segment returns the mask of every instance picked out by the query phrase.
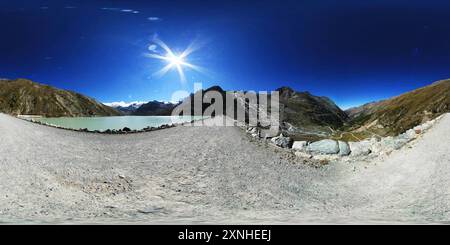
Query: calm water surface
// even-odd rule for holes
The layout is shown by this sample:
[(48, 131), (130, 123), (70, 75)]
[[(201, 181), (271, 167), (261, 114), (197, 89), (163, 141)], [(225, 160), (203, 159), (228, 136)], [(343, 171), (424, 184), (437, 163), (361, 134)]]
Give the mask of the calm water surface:
[(149, 126), (152, 127), (157, 127), (166, 124), (188, 122), (192, 120), (196, 120), (204, 118), (201, 116), (116, 116), (112, 117), (71, 117), (49, 118), (37, 118), (33, 120), (68, 128), (75, 129), (81, 129), (86, 128), (92, 131), (95, 130), (99, 130), (101, 131), (109, 129), (113, 130), (114, 129), (118, 130), (127, 127), (133, 130), (139, 130)]

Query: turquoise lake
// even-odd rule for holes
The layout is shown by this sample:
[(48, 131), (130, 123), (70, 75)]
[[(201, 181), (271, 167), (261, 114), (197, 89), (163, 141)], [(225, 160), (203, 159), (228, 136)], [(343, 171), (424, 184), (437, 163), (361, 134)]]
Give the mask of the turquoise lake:
[(34, 118), (33, 120), (66, 128), (77, 129), (81, 129), (86, 128), (92, 131), (97, 130), (103, 131), (109, 129), (113, 130), (114, 129), (118, 130), (127, 127), (133, 130), (140, 130), (147, 127), (157, 127), (166, 124), (188, 122), (195, 120), (202, 119), (202, 116), (115, 116), (111, 117), (71, 117), (49, 118)]

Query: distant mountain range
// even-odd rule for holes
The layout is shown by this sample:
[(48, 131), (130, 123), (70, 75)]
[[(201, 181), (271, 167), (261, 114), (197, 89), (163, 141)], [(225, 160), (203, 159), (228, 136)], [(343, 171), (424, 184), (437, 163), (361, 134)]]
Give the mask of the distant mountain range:
[(144, 104), (139, 107), (132, 113), (133, 115), (152, 116), (169, 116), (171, 115), (173, 110), (177, 105), (177, 104), (155, 101), (151, 101), (149, 102)]
[[(436, 82), (430, 85), (401, 95), (390, 99), (370, 103), (343, 111), (330, 99), (326, 97), (313, 95), (308, 92), (299, 92), (287, 87), (277, 89), (280, 95), (280, 124), (283, 132), (296, 139), (313, 140), (338, 135), (342, 138), (351, 140), (364, 138), (372, 136), (382, 136), (398, 134), (423, 122), (450, 111), (450, 79)], [(23, 79), (10, 80), (6, 79), (0, 79), (0, 112), (12, 114), (29, 114), (49, 117), (72, 116), (106, 116), (129, 115), (152, 116), (158, 115), (163, 116), (171, 115), (174, 108), (183, 108), (193, 115), (202, 113), (211, 104), (203, 102), (203, 111), (195, 112), (193, 105), (194, 98), (202, 92), (204, 100), (207, 92), (216, 92), (225, 98), (223, 110), (225, 114), (227, 101), (226, 92), (220, 86), (214, 86), (190, 95), (178, 104), (156, 101), (144, 102), (130, 104), (116, 103), (102, 104), (93, 99), (74, 92), (62, 90)], [(232, 98), (234, 107), (244, 107), (247, 113), (251, 110), (263, 111), (262, 105), (258, 104), (258, 108), (250, 108), (246, 99), (237, 95)], [(227, 115), (235, 118), (237, 115)]]
[(178, 105), (168, 102), (162, 102), (154, 100), (154, 101), (138, 103), (132, 103), (128, 105), (124, 106), (123, 103), (103, 103), (106, 105), (110, 106), (115, 109), (119, 111), (124, 115), (148, 116), (170, 116), (173, 109)]
[(144, 104), (146, 103), (144, 102), (137, 102), (126, 104), (128, 103), (122, 102), (117, 102), (113, 103), (102, 103), (119, 111), (124, 115), (133, 115), (136, 110)]
[(18, 79), (14, 80), (2, 79), (0, 82), (0, 111), (6, 113), (17, 115), (23, 114), (32, 115), (40, 115), (48, 117), (59, 117), (66, 116), (70, 117), (85, 116), (113, 116), (122, 115), (119, 111), (98, 102), (94, 99), (74, 92), (58, 89), (50, 86), (38, 83), (25, 79)]

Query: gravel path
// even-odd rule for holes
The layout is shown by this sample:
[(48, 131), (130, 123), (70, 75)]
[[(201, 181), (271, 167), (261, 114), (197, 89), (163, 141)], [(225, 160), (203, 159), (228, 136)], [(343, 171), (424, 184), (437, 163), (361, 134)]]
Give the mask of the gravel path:
[(448, 223), (450, 219), (450, 147), (447, 142), (450, 137), (450, 114), (446, 116), (424, 135), (409, 146), (391, 154), (388, 159), (379, 159), (369, 162), (345, 163), (336, 162), (322, 168), (316, 168), (303, 164), (288, 152), (251, 140), (241, 129), (234, 127), (189, 127), (183, 126), (145, 133), (129, 135), (104, 135), (76, 132), (39, 125), (0, 114), (0, 222), (27, 223), (147, 223), (189, 224), (196, 223), (381, 223), (390, 222), (427, 223)]

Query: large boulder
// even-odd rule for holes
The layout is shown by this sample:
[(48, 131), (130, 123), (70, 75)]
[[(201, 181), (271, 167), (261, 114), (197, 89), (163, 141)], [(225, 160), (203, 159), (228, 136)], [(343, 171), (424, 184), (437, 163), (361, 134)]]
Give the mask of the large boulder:
[(307, 151), (313, 154), (335, 154), (339, 153), (339, 146), (337, 141), (328, 139), (324, 139), (326, 140), (322, 140), (315, 142), (312, 143), (307, 146)]
[(292, 149), (298, 151), (306, 151), (306, 150), (308, 143), (307, 141), (295, 141), (294, 143), (293, 141)]
[(276, 145), (283, 148), (290, 148), (292, 145), (292, 139), (290, 137), (282, 136), (284, 135), (280, 135), (271, 139), (271, 142)]
[(372, 152), (371, 147), (372, 145), (370, 141), (366, 140), (358, 142), (349, 142), (351, 153), (352, 156), (364, 156), (368, 155)]
[(394, 137), (389, 137), (383, 138), (381, 142), (385, 149), (386, 148), (388, 150), (397, 150), (401, 148), (403, 146), (411, 140), (405, 136), (401, 135), (400, 136)]
[(338, 141), (339, 149), (339, 155), (342, 156), (348, 156), (351, 152), (350, 147), (348, 143), (343, 141)]

